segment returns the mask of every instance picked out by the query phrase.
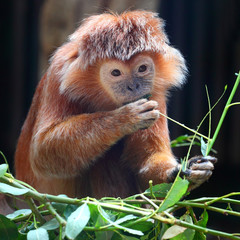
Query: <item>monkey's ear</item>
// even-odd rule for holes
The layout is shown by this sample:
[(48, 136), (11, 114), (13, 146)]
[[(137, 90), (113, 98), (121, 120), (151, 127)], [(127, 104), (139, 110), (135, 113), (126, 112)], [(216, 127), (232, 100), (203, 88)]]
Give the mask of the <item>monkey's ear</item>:
[(74, 60), (78, 57), (78, 44), (75, 42), (67, 42), (57, 49), (53, 55), (50, 60), (50, 67), (54, 68), (60, 73), (61, 70), (64, 66), (66, 63), (66, 67), (64, 68), (67, 68), (68, 63), (72, 62)]
[(164, 84), (167, 88), (175, 86), (175, 87), (179, 87), (183, 84), (185, 83), (187, 74), (188, 73), (186, 65), (185, 60), (179, 50), (176, 49), (166, 44), (165, 47), (165, 53), (163, 54), (158, 54), (157, 60), (158, 64), (157, 73), (157, 77), (158, 77), (164, 80)]
[(57, 50), (52, 57), (50, 61), (50, 66), (48, 72), (48, 76), (49, 80), (59, 84), (59, 90), (60, 94), (69, 95), (69, 93), (73, 91), (72, 87), (76, 86), (76, 84), (73, 84), (72, 81), (76, 81), (77, 75), (80, 76), (79, 72), (81, 71), (79, 58), (78, 53), (78, 44), (75, 42), (67, 42), (67, 43), (58, 48)]

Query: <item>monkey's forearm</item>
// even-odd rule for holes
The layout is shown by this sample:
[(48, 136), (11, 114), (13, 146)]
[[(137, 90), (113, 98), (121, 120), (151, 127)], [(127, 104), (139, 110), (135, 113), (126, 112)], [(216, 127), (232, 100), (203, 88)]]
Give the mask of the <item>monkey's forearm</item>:
[(216, 163), (217, 159), (209, 156), (205, 157), (201, 156), (194, 157), (189, 160), (187, 168), (184, 172), (182, 169), (182, 165), (176, 161), (174, 157), (170, 155), (162, 153), (157, 153), (150, 158), (148, 163), (141, 168), (139, 172), (139, 176), (142, 186), (146, 188), (149, 180), (153, 180), (153, 183), (156, 184), (164, 182), (173, 182), (180, 170), (180, 176), (182, 177), (184, 176), (190, 181), (189, 190), (191, 190), (199, 186), (204, 182), (208, 180), (211, 175), (214, 168), (214, 164)]
[(122, 130), (122, 126), (121, 119), (111, 114), (111, 112), (85, 114), (69, 118), (69, 119), (59, 123), (52, 123), (47, 129), (38, 132), (35, 136), (31, 146), (30, 160), (35, 171), (43, 175), (56, 176), (73, 176), (79, 174), (81, 170), (88, 167), (96, 158), (100, 156), (116, 142), (124, 136), (124, 132)]
[(178, 163), (172, 154), (168, 152), (160, 152), (152, 155), (145, 164), (140, 167), (139, 172), (139, 178), (141, 182), (141, 184), (143, 188), (147, 188), (149, 183), (149, 180), (153, 180), (153, 184), (157, 184), (165, 182), (169, 182), (169, 175), (170, 177), (172, 171), (178, 166)]

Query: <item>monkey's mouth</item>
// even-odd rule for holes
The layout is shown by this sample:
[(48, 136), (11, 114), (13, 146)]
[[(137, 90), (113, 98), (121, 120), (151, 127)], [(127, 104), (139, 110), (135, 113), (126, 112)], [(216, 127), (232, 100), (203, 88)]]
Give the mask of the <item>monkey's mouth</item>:
[(153, 94), (146, 94), (138, 98), (131, 101), (125, 102), (122, 104), (124, 105), (137, 101), (141, 99), (145, 99), (144, 98), (148, 100), (149, 100), (152, 95)]

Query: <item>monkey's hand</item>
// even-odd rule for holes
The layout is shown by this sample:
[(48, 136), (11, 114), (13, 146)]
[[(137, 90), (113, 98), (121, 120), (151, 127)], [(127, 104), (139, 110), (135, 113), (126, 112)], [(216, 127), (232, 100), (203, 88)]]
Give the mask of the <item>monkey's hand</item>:
[(140, 129), (144, 129), (148, 128), (154, 124), (156, 120), (160, 117), (160, 112), (156, 108), (158, 107), (158, 103), (156, 101), (144, 99), (141, 99), (136, 101), (125, 105), (116, 110), (120, 116), (121, 116), (125, 119), (119, 120), (125, 123), (123, 127), (123, 129), (126, 134), (130, 134)]
[[(209, 179), (214, 169), (214, 165), (217, 161), (218, 160), (214, 157), (210, 156), (202, 157), (204, 156), (198, 156), (191, 158), (188, 162), (187, 168), (184, 172), (183, 169), (180, 174), (181, 177), (186, 176), (187, 180), (189, 180), (190, 184), (189, 190), (196, 188)], [(182, 166), (179, 164), (176, 168), (172, 173), (172, 174), (176, 176), (179, 170)]]

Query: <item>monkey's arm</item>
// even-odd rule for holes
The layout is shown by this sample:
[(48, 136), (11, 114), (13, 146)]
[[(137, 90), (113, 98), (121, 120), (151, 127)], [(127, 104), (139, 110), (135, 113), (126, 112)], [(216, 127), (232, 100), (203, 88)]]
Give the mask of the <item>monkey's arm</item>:
[[(165, 182), (172, 182), (182, 167), (173, 155), (170, 146), (166, 120), (165, 118), (160, 118), (154, 126), (144, 131), (139, 131), (131, 136), (127, 141), (123, 160), (128, 161), (138, 174), (139, 183), (142, 189), (143, 190), (149, 187), (149, 180), (153, 180), (154, 185)], [(207, 180), (208, 180), (212, 173), (216, 159), (212, 157), (204, 157), (200, 156), (189, 159), (187, 170), (181, 172), (181, 176), (185, 176), (190, 182), (189, 190), (193, 189), (197, 187)]]
[(51, 121), (47, 126), (45, 121), (41, 120), (37, 123), (30, 148), (30, 161), (35, 173), (45, 176), (66, 177), (78, 175), (81, 171), (89, 166), (95, 160), (99, 157), (115, 143), (124, 136), (136, 131), (141, 128), (148, 128), (159, 116), (159, 112), (155, 109), (158, 104), (154, 101), (148, 101), (145, 99), (135, 102), (124, 106), (112, 111), (78, 115), (69, 117), (64, 120)]
[(142, 178), (145, 182), (144, 186), (146, 189), (148, 182), (145, 181), (146, 178), (149, 182), (150, 178), (156, 184), (164, 182), (173, 182), (180, 170), (180, 176), (183, 177), (185, 176), (190, 183), (189, 190), (193, 190), (199, 186), (210, 178), (214, 169), (214, 165), (217, 161), (216, 158), (210, 156), (206, 157), (200, 156), (189, 159), (186, 171), (181, 170), (183, 166), (170, 156), (162, 153), (160, 154), (154, 154), (149, 158), (148, 162), (144, 167), (140, 169), (139, 174), (141, 180)]

